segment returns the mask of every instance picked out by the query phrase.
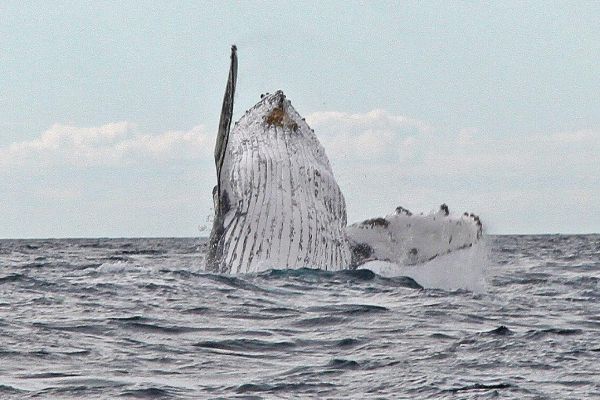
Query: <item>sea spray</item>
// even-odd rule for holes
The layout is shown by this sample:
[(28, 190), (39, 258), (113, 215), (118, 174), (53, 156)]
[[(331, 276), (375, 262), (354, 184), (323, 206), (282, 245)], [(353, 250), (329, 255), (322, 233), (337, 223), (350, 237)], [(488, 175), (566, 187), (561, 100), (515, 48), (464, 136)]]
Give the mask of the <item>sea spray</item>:
[(390, 277), (397, 276), (406, 276), (413, 279), (425, 288), (434, 288), (448, 290), (464, 289), (479, 293), (485, 291), (485, 274), (489, 261), (489, 247), (485, 239), (480, 241), (471, 247), (440, 256), (424, 264), (408, 266), (402, 266), (382, 261), (369, 262), (363, 266), (382, 276)]

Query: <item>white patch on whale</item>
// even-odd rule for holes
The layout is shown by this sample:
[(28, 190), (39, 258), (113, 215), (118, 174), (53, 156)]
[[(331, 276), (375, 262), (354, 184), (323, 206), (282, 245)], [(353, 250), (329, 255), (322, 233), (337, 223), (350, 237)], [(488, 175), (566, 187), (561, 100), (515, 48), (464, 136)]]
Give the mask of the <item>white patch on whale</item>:
[(421, 214), (415, 215), (403, 207), (398, 207), (394, 213), (382, 218), (375, 218), (351, 225), (346, 228), (347, 237), (353, 251), (354, 263), (359, 264), (374, 260), (388, 261), (400, 265), (411, 265), (422, 264), (442, 255), (461, 249), (469, 248), (482, 237), (482, 227), (478, 217), (472, 214), (464, 214), (460, 216), (451, 216), (448, 208), (444, 203), (438, 211), (425, 215)]

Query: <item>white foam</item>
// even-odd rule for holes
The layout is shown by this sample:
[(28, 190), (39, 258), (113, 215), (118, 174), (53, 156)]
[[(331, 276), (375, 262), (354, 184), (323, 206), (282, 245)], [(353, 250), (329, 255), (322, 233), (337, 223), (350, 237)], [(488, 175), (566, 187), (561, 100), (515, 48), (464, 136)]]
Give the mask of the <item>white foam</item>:
[(141, 270), (141, 268), (139, 265), (128, 262), (120, 261), (115, 262), (106, 262), (100, 265), (96, 270), (97, 272), (102, 273), (114, 273), (133, 272), (137, 272)]
[(434, 288), (448, 290), (466, 289), (478, 293), (485, 292), (485, 272), (489, 263), (488, 259), (489, 249), (484, 239), (469, 248), (460, 250), (438, 257), (433, 260), (423, 264), (408, 266), (382, 261), (373, 261), (365, 264), (360, 268), (367, 268), (384, 277), (407, 276), (413, 279), (425, 288)]

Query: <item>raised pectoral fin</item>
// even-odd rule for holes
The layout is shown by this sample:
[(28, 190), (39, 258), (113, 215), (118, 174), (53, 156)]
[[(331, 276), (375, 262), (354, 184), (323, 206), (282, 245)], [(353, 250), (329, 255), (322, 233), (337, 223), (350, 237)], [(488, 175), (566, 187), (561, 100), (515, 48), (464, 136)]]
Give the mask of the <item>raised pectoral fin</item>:
[(221, 175), (221, 171), (229, 137), (230, 128), (233, 112), (234, 99), (237, 76), (237, 49), (234, 44), (231, 49), (231, 59), (229, 75), (225, 93), (222, 106), (222, 110), (220, 118), (219, 127), (214, 154), (217, 173), (217, 199), (220, 195)]

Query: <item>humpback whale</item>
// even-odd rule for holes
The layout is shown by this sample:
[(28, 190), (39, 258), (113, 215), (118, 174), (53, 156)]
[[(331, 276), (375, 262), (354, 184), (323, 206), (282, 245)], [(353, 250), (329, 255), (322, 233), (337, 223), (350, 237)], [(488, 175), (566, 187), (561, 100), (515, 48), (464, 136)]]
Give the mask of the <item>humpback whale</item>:
[(212, 192), (215, 212), (206, 260), (206, 271), (221, 273), (249, 273), (274, 268), (315, 268), (329, 270), (355, 268), (371, 260), (388, 261), (402, 265), (411, 265), (427, 261), (439, 255), (470, 246), (481, 237), (481, 224), (478, 217), (469, 214), (451, 218), (447, 205), (442, 205), (439, 212), (428, 215), (414, 215), (400, 206), (393, 214), (347, 226), (345, 199), (336, 181), (324, 149), (313, 131), (281, 91), (265, 95), (231, 127), (237, 76), (237, 49), (232, 45), (230, 69), (223, 102), (214, 156), (218, 181)]

